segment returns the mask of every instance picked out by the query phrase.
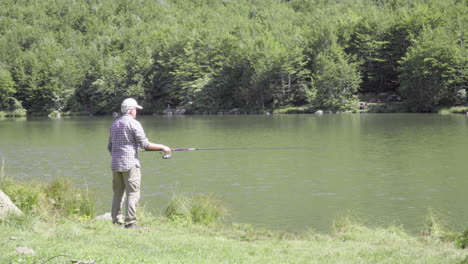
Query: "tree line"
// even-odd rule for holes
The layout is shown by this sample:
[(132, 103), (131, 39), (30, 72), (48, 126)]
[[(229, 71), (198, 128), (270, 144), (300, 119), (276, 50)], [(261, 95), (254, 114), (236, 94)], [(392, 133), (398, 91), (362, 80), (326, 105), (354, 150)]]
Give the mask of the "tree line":
[(0, 12), (0, 110), (9, 111), (25, 108), (29, 113), (48, 113), (52, 111), (98, 114), (115, 112), (123, 98), (132, 96), (143, 104), (146, 112), (159, 112), (167, 106), (183, 106), (194, 112), (236, 108), (255, 110), (307, 105), (313, 107), (337, 111), (355, 108), (359, 94), (389, 92), (397, 94), (410, 105), (409, 111), (430, 112), (441, 106), (467, 105), (467, 47), (465, 41), (468, 30), (468, 0), (174, 0), (2, 0)]

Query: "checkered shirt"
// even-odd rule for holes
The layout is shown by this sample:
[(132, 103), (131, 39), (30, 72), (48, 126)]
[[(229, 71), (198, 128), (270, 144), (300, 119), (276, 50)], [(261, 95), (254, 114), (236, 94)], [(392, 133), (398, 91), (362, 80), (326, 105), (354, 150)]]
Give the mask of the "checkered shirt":
[(110, 132), (108, 145), (108, 149), (112, 157), (111, 167), (112, 171), (116, 171), (120, 172), (127, 171), (135, 167), (140, 167), (140, 163), (138, 157), (138, 148), (140, 147), (146, 149), (150, 141), (146, 137), (145, 133), (140, 123), (128, 114), (125, 114), (115, 120), (110, 129)]

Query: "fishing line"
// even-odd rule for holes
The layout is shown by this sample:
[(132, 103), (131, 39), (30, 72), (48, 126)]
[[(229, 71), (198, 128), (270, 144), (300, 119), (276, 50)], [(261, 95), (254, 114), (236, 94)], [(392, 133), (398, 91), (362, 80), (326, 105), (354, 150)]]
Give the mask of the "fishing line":
[[(226, 150), (303, 150), (318, 149), (322, 149), (324, 148), (316, 147), (232, 147), (228, 148), (175, 148), (170, 150), (173, 151), (196, 151), (215, 150), (219, 150), (217, 151)], [(170, 153), (169, 155), (164, 153), (162, 157), (163, 159), (167, 159), (171, 157)]]

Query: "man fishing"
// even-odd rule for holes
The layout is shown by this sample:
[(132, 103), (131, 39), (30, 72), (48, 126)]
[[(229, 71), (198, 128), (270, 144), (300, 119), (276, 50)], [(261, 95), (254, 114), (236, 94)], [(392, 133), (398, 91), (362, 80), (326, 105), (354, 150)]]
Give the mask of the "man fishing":
[[(137, 224), (136, 211), (137, 204), (140, 197), (140, 188), (141, 178), (140, 163), (138, 157), (138, 147), (148, 151), (163, 151), (169, 158), (171, 154), (171, 149), (165, 145), (153, 143), (148, 140), (142, 127), (139, 121), (135, 119), (137, 115), (137, 109), (143, 109), (133, 98), (129, 98), (122, 101), (121, 108), (122, 115), (114, 121), (110, 129), (108, 149), (112, 157), (111, 165), (113, 177), (113, 195), (111, 216), (114, 224), (122, 225), (126, 228), (138, 228)], [(123, 196), (125, 192), (127, 196), (125, 204), (125, 219), (123, 219), (122, 210), (122, 204)]]

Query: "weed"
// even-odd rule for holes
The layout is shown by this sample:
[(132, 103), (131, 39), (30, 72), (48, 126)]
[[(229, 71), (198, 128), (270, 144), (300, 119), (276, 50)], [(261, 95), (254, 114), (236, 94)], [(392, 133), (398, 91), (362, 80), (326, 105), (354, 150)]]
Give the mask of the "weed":
[(357, 223), (363, 223), (364, 221), (365, 220), (358, 216), (356, 212), (348, 211), (343, 214), (343, 215), (339, 216), (333, 220), (332, 224), (332, 228), (336, 234), (342, 234), (346, 233), (351, 230), (361, 225)]
[(458, 238), (455, 240), (455, 244), (461, 248), (464, 249), (468, 247), (468, 227), (464, 232), (460, 234)]
[(72, 183), (66, 180), (58, 180), (44, 187), (45, 191), (50, 204), (56, 209), (66, 216), (90, 217), (94, 217), (95, 213), (95, 199), (83, 191), (73, 186)]
[(4, 183), (4, 182), (6, 179), (4, 173), (4, 157), (0, 155), (2, 159), (2, 164), (0, 170), (0, 190), (3, 187)]
[(426, 218), (426, 222), (425, 229), (423, 232), (425, 235), (430, 235), (436, 237), (443, 237), (446, 233), (445, 229), (446, 221), (443, 216), (439, 213), (438, 213), (431, 209), (429, 209), (428, 214)]
[(3, 180), (2, 189), (6, 195), (8, 195), (14, 204), (21, 210), (26, 213), (38, 214), (44, 217), (49, 217), (54, 215), (60, 215), (68, 217), (73, 217), (84, 220), (95, 217), (95, 212), (96, 202), (94, 196), (75, 187), (68, 181), (64, 180), (58, 180), (49, 184), (42, 184), (31, 182), (14, 182), (11, 180)]
[(182, 196), (174, 196), (170, 201), (168, 206), (164, 212), (164, 215), (171, 220), (184, 220), (195, 223), (209, 224), (218, 222), (227, 215), (227, 210), (222, 204), (221, 200), (212, 194), (200, 194), (192, 197)]
[(2, 185), (2, 189), (6, 195), (8, 195), (14, 204), (23, 212), (27, 213), (38, 210), (43, 207), (43, 201), (45, 197), (38, 186), (34, 184), (27, 184), (18, 182), (14, 182), (10, 180), (5, 180)]
[(178, 196), (174, 195), (169, 202), (168, 206), (167, 207), (164, 212), (164, 215), (171, 220), (186, 219), (191, 221), (190, 214), (190, 204), (188, 198), (189, 197), (182, 196)]

